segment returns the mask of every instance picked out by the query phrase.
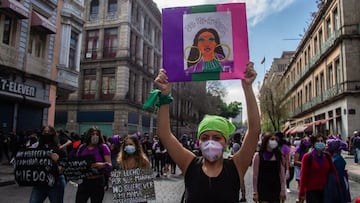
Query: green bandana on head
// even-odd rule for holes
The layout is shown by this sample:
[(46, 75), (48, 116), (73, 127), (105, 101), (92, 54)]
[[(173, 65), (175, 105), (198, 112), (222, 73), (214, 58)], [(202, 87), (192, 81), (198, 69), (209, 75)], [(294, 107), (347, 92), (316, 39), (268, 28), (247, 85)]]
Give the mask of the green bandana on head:
[(214, 115), (205, 115), (205, 116), (198, 126), (198, 130), (197, 137), (199, 138), (202, 133), (206, 131), (210, 131), (211, 130), (220, 132), (225, 138), (227, 142), (228, 138), (229, 140), (230, 134), (234, 132), (236, 128), (235, 127), (229, 120), (223, 117)]

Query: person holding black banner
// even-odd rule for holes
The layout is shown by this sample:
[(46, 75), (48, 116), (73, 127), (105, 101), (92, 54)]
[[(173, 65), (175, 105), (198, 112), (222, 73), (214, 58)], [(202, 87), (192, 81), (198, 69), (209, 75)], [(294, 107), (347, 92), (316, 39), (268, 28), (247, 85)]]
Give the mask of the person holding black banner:
[(107, 180), (108, 175), (111, 171), (112, 166), (111, 161), (110, 148), (106, 145), (100, 130), (100, 129), (93, 127), (87, 131), (84, 140), (84, 144), (78, 147), (77, 156), (85, 156), (92, 155), (95, 159), (95, 163), (92, 164), (92, 168), (98, 171), (97, 175), (92, 176), (84, 178), (80, 184), (78, 185), (78, 189), (76, 195), (76, 203), (86, 203), (90, 197), (91, 203), (101, 203), (104, 197), (105, 192), (104, 189), (107, 185)]
[(64, 175), (62, 173), (62, 168), (57, 164), (62, 160), (66, 159), (66, 152), (58, 147), (59, 144), (57, 136), (56, 131), (52, 126), (45, 126), (42, 130), (39, 140), (39, 144), (37, 149), (51, 149), (53, 153), (50, 155), (52, 160), (56, 163), (54, 164), (55, 168), (55, 184), (52, 186), (41, 184), (43, 185), (37, 185), (33, 187), (30, 198), (29, 203), (35, 203), (44, 202), (46, 198), (50, 198), (49, 199), (51, 203), (63, 203), (64, 192), (66, 183)]
[(124, 170), (137, 168), (146, 169), (151, 168), (151, 165), (144, 152), (137, 137), (133, 136), (127, 136), (122, 144), (120, 148), (120, 151), (117, 160), (119, 167), (119, 169)]
[(244, 91), (248, 113), (248, 128), (241, 149), (235, 153), (231, 160), (223, 159), (222, 155), (230, 135), (235, 130), (235, 126), (224, 117), (212, 115), (206, 115), (200, 123), (198, 127), (198, 131), (197, 135), (200, 141), (201, 157), (197, 157), (190, 151), (182, 146), (181, 144), (172, 133), (170, 127), (170, 123), (169, 112), (172, 99), (170, 95), (171, 89), (171, 85), (168, 81), (166, 70), (161, 69), (155, 80), (155, 82), (162, 94), (158, 94), (159, 107), (157, 121), (158, 131), (158, 135), (170, 155), (182, 171), (185, 177), (185, 189), (184, 198), (188, 203), (195, 202), (237, 202), (239, 199), (240, 181), (240, 177), (243, 177), (247, 170), (256, 148), (261, 130), (259, 112), (255, 96), (252, 88), (252, 84), (256, 77), (256, 72), (253, 67), (253, 62), (248, 63), (244, 74), (245, 78), (242, 81), (242, 87)]

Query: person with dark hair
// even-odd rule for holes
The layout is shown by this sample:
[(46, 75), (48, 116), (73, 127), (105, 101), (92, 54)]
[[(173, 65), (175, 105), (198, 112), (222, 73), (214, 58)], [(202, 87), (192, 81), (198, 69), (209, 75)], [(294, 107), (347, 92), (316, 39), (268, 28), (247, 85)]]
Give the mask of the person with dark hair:
[(117, 158), (119, 154), (121, 145), (122, 145), (121, 139), (120, 135), (113, 135), (110, 139), (109, 137), (110, 148), (109, 146), (111, 153), (112, 169), (115, 170), (115, 169), (119, 169), (117, 161)]
[(196, 202), (218, 203), (216, 202), (237, 202), (239, 199), (240, 181), (240, 177), (244, 175), (248, 168), (255, 150), (259, 137), (261, 131), (260, 126), (260, 117), (256, 100), (252, 87), (252, 84), (256, 77), (256, 71), (254, 70), (253, 63), (249, 62), (246, 68), (242, 82), (242, 87), (244, 91), (248, 112), (248, 128), (241, 149), (230, 159), (223, 159), (223, 153), (231, 133), (235, 131), (235, 126), (227, 119), (223, 117), (215, 115), (206, 115), (198, 125), (197, 138), (199, 139), (200, 149), (202, 153), (201, 157), (197, 156), (191, 151), (185, 148), (173, 134), (170, 127), (170, 118), (169, 113), (171, 100), (171, 85), (168, 80), (165, 69), (160, 69), (159, 73), (154, 81), (162, 94), (158, 94), (160, 102), (158, 112), (157, 123), (158, 135), (161, 141), (174, 161), (179, 167), (184, 175), (185, 185), (184, 199), (189, 203)]
[(278, 146), (281, 152), (283, 157), (284, 157), (285, 171), (286, 178), (287, 180), (290, 176), (290, 147), (291, 146), (287, 145), (284, 133), (283, 133), (280, 131), (276, 132), (275, 131), (275, 136), (278, 137)]
[(154, 157), (154, 156), (152, 152), (153, 151), (152, 148), (152, 143), (150, 142), (150, 138), (148, 133), (144, 133), (144, 136), (141, 144), (142, 146), (142, 148), (147, 157), (151, 164)]
[(354, 152), (354, 163), (360, 164), (360, 137), (360, 133), (358, 131), (354, 131), (354, 136), (352, 140), (352, 148)]
[[(242, 136), (240, 132), (235, 132), (233, 135), (233, 142), (231, 148), (231, 153), (230, 157), (232, 158), (232, 157), (236, 152), (240, 150), (244, 136)], [(240, 177), (240, 184), (241, 200), (240, 198), (239, 202), (246, 202), (246, 190), (244, 177)]]
[(0, 131), (0, 162), (1, 164), (3, 154), (4, 154), (8, 161), (6, 162), (9, 163), (10, 163), (10, 159), (11, 161), (9, 154), (9, 146), (10, 140), (9, 136), (5, 134), (6, 133), (1, 130)]
[(84, 144), (78, 147), (77, 156), (81, 156), (92, 155), (95, 159), (95, 163), (92, 164), (92, 168), (94, 168), (94, 170), (98, 170), (98, 175), (91, 176), (83, 179), (82, 182), (78, 185), (78, 189), (76, 193), (76, 203), (86, 203), (90, 197), (92, 203), (101, 203), (104, 197), (105, 192), (104, 189), (107, 185), (106, 174), (110, 172), (112, 167), (111, 163), (110, 150), (103, 139), (100, 129), (92, 127), (87, 132), (84, 138)]
[(310, 138), (307, 136), (306, 136), (300, 141), (300, 145), (295, 149), (294, 161), (294, 165), (295, 179), (298, 183), (298, 187), (299, 186), (302, 161), (303, 156), (310, 150), (311, 146)]
[(53, 153), (50, 155), (52, 160), (54, 161), (57, 169), (56, 181), (53, 186), (43, 185), (34, 186), (32, 190), (29, 202), (34, 203), (44, 202), (46, 198), (50, 198), (49, 199), (51, 203), (62, 203), (64, 198), (64, 194), (66, 182), (65, 177), (62, 173), (62, 168), (57, 164), (62, 160), (66, 159), (66, 153), (63, 149), (59, 149), (58, 136), (57, 138), (56, 130), (51, 126), (47, 126), (42, 129), (41, 134), (39, 137), (39, 142), (36, 148), (47, 149), (52, 149)]
[(265, 202), (269, 203), (282, 202), (286, 200), (285, 185), (286, 180), (285, 177), (285, 159), (278, 147), (278, 142), (279, 137), (272, 134), (266, 133), (263, 137), (259, 152), (255, 153), (253, 160), (253, 200), (256, 202)]
[(346, 164), (346, 162), (342, 156), (341, 154), (341, 150), (348, 151), (348, 147), (346, 143), (340, 139), (336, 138), (334, 139), (329, 139), (326, 141), (327, 145), (327, 150), (330, 154), (334, 163), (338, 175), (341, 188), (341, 194), (342, 194), (341, 198), (342, 198), (340, 203), (344, 203), (351, 202), (350, 192), (349, 191), (349, 185), (347, 171), (345, 168)]
[(224, 66), (232, 67), (232, 61), (228, 60), (230, 52), (229, 54), (225, 55), (222, 45), (229, 49), (228, 51), (230, 51), (230, 47), (228, 45), (224, 45), (220, 43), (220, 38), (216, 30), (212, 28), (203, 28), (198, 31), (193, 40), (193, 44), (191, 47), (190, 52), (187, 59), (187, 69), (185, 70), (187, 73), (202, 72), (220, 72), (224, 71)]
[(60, 143), (59, 148), (60, 149), (65, 149), (66, 152), (69, 153), (70, 148), (67, 147), (72, 145), (72, 140), (68, 134), (66, 133), (67, 131), (62, 130), (64, 129), (59, 129), (57, 130), (59, 142)]
[(150, 169), (151, 167), (150, 163), (143, 150), (137, 137), (133, 136), (128, 136), (124, 138), (124, 142), (121, 145), (118, 157), (117, 156), (117, 161), (119, 168), (119, 169), (123, 170), (139, 168), (144, 169)]
[(329, 154), (325, 152), (325, 144), (326, 138), (321, 135), (311, 136), (311, 142), (313, 149), (308, 153), (303, 156), (301, 167), (300, 179), (299, 202), (303, 203), (306, 198), (306, 203), (318, 203), (325, 202), (324, 197), (324, 191), (327, 180), (330, 172), (337, 176), (336, 168), (333, 163)]

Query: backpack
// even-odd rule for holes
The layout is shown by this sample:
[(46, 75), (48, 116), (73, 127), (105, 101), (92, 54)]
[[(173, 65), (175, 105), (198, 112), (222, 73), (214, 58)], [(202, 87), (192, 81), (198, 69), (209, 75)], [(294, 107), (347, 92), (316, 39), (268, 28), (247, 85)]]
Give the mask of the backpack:
[[(324, 202), (329, 203), (341, 203), (342, 201), (341, 186), (338, 178), (334, 171), (331, 170), (331, 168), (330, 169), (327, 179), (324, 189)], [(325, 153), (326, 158), (331, 167), (331, 166), (333, 163), (331, 158), (329, 154), (327, 153)], [(309, 152), (308, 163), (309, 163), (309, 167), (310, 169), (313, 157), (313, 156), (311, 152)]]
[[(105, 189), (106, 191), (109, 187), (109, 180), (111, 176), (111, 168), (105, 167), (102, 171), (104, 175), (105, 181)], [(76, 155), (79, 156), (83, 151), (86, 147), (86, 145), (85, 144), (81, 144), (78, 148)], [(104, 162), (105, 162), (105, 160), (103, 148), (103, 143), (102, 145), (98, 145), (98, 149), (101, 156)]]

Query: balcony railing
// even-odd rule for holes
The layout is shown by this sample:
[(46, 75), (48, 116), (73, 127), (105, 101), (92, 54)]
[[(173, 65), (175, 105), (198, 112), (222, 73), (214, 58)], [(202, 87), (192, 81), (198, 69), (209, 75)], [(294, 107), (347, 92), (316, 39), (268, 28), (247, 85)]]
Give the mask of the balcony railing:
[(107, 19), (110, 20), (115, 20), (119, 18), (118, 15), (117, 11), (111, 11), (113, 12), (108, 12), (107, 15)]
[(78, 82), (79, 72), (72, 70), (71, 70), (66, 67), (57, 66), (57, 75), (56, 82), (58, 82), (58, 86), (64, 89), (71, 91), (75, 91), (78, 87)]
[(0, 43), (0, 64), (2, 65), (11, 67), (16, 68), (21, 70), (23, 66), (24, 52), (22, 51), (18, 51), (17, 48), (5, 45)]
[(98, 21), (99, 19), (99, 14), (97, 13), (92, 13), (94, 14), (90, 14), (89, 17), (89, 21), (94, 22), (94, 21)]
[(336, 39), (340, 36), (340, 30), (336, 30), (338, 31), (333, 32), (331, 36), (327, 39), (325, 43), (321, 45), (318, 53), (311, 58), (310, 59), (309, 63), (300, 74), (295, 76), (294, 81), (291, 83), (290, 84), (287, 89), (289, 91), (298, 83), (307, 72), (320, 58), (333, 44)]
[(26, 72), (44, 77), (51, 79), (51, 72), (50, 67), (47, 61), (48, 60), (46, 60), (42, 58), (36, 57), (30, 54), (27, 54), (27, 61), (26, 68)]
[[(293, 117), (304, 111), (310, 110), (313, 107), (326, 101), (331, 99), (344, 92), (345, 91), (344, 89), (345, 85), (343, 84), (338, 84), (322, 92), (320, 95), (313, 98), (299, 107), (291, 113), (290, 114), (291, 117)], [(348, 89), (348, 91), (353, 91), (350, 89)]]

